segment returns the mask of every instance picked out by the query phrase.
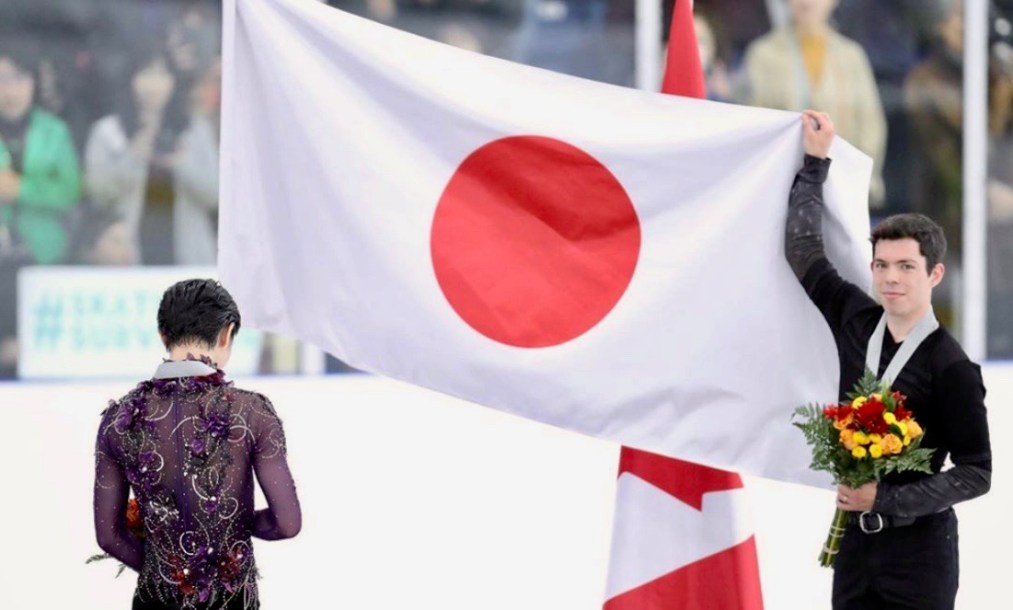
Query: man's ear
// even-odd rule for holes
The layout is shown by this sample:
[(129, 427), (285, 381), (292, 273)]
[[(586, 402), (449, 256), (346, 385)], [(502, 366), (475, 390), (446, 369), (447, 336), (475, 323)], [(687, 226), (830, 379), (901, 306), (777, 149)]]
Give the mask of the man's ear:
[(229, 346), (233, 338), (233, 330), (235, 327), (235, 323), (231, 323), (220, 331), (217, 341), (218, 346), (224, 348)]
[(939, 285), (943, 278), (945, 274), (945, 266), (941, 263), (937, 263), (930, 273), (929, 276), (931, 287), (934, 288)]

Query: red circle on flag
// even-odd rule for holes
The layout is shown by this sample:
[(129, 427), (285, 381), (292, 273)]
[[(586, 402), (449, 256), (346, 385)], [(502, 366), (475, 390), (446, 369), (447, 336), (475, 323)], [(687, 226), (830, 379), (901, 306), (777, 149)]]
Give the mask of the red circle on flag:
[(641, 240), (640, 224), (630, 198), (614, 175), (591, 155), (563, 141), (539, 136), (516, 136), (496, 140), (477, 149), (462, 162), (447, 185), (436, 208), (431, 237), (431, 253), (438, 284), (456, 313), (477, 332), (504, 344), (531, 348), (557, 345), (576, 338), (596, 325), (609, 313), (627, 289), (638, 260)]

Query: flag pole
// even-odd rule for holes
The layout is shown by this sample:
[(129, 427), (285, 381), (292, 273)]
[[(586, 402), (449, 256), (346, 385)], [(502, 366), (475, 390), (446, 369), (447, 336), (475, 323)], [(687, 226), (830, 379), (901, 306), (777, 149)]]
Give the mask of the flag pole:
[(971, 359), (979, 361), (987, 357), (986, 324), (987, 290), (987, 184), (988, 66), (988, 21), (989, 3), (984, 0), (968, 0), (963, 6), (965, 27), (963, 101), (964, 110), (963, 141), (962, 272), (961, 335), (963, 348)]
[(635, 69), (635, 84), (638, 89), (653, 91), (659, 91), (661, 80), (661, 67), (662, 49), (661, 45), (662, 23), (662, 10), (661, 3), (657, 0), (636, 0), (635, 13), (635, 40), (636, 44)]

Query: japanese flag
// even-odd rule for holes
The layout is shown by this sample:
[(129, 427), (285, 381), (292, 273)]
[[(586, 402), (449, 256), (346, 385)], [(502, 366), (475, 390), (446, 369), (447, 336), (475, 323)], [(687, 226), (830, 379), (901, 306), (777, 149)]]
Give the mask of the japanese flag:
[[(802, 436), (787, 423), (792, 409), (803, 402), (836, 400), (837, 366), (831, 335), (783, 259), (787, 194), (802, 157), (798, 114), (732, 106), (605, 85), (498, 60), (421, 39), (307, 0), (227, 0), (225, 6), (220, 275), (250, 325), (310, 341), (354, 366), (540, 421), (670, 456), (785, 480), (817, 483)], [(866, 285), (868, 220), (865, 203), (871, 160), (839, 141), (829, 182), (826, 236), (834, 259), (844, 274)]]

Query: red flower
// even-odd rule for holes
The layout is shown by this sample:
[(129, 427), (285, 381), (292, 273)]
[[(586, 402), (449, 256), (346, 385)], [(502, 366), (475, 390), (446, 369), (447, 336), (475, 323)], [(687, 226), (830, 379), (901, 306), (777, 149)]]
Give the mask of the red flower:
[(888, 430), (888, 426), (883, 419), (883, 415), (885, 408), (884, 404), (880, 401), (873, 398), (861, 405), (856, 412), (856, 418), (861, 426), (870, 433), (885, 434)]
[(823, 412), (824, 418), (831, 419), (838, 418), (839, 408), (837, 405), (829, 405), (824, 408)]
[(898, 421), (902, 421), (911, 417), (912, 413), (901, 404), (898, 404), (894, 411), (894, 415)]
[(143, 528), (143, 524), (140, 507), (138, 500), (134, 498), (131, 498), (128, 503), (126, 514), (126, 527), (132, 530), (139, 530)]

